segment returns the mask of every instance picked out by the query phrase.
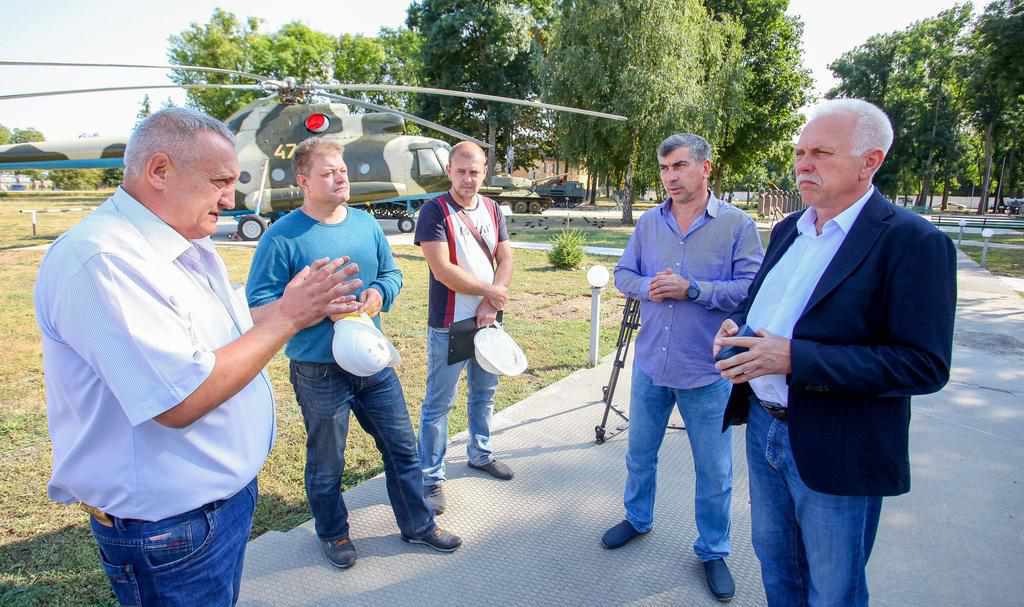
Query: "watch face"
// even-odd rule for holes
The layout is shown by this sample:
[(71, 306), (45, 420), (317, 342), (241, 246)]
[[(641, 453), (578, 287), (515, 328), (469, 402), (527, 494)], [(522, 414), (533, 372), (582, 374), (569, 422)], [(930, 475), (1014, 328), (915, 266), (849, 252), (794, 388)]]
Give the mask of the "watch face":
[(691, 284), (688, 288), (686, 294), (688, 299), (694, 300), (699, 297), (700, 291), (698, 287)]

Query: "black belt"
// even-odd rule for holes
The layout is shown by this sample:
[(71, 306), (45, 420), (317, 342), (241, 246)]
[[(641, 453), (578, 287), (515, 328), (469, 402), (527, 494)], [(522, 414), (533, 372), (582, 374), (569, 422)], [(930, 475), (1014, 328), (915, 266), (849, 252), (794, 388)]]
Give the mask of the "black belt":
[(784, 422), (787, 420), (788, 408), (778, 403), (764, 401), (757, 399), (762, 408), (771, 416), (775, 419)]

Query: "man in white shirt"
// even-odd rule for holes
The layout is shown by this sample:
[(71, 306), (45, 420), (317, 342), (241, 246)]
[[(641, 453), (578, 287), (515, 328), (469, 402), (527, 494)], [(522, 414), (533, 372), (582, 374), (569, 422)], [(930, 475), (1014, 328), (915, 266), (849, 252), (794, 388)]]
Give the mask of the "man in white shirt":
[(172, 108), (150, 116), (137, 127), (126, 147), (124, 184), (102, 205), (53, 244), (41, 264), (35, 292), (36, 315), (42, 335), (49, 426), (53, 451), (53, 474), (48, 488), (51, 499), (64, 503), (80, 502), (89, 513), (102, 564), (118, 600), (125, 605), (232, 605), (237, 599), (245, 548), (257, 496), (256, 475), (272, 447), (275, 427), (273, 392), (263, 368), (293, 334), (330, 314), (350, 312), (358, 307), (351, 294), (360, 283), (347, 279), (353, 271), (336, 271), (346, 260), (319, 260), (292, 281), (281, 300), (253, 318), (244, 299), (230, 286), (226, 269), (210, 241), (221, 211), (235, 207), (234, 188), (239, 172), (232, 134), (222, 122), (188, 109)]
[[(813, 112), (794, 149), (797, 184), (808, 209), (783, 219), (774, 230), (764, 260), (745, 301), (731, 318), (722, 322), (713, 350), (717, 356), (724, 347), (741, 347), (748, 351), (720, 355), (719, 369), (734, 385), (724, 424), (748, 423), (746, 438), (752, 521), (752, 542), (759, 559), (769, 607), (807, 606), (867, 607), (866, 567), (876, 536), (883, 496), (899, 495), (910, 490), (909, 444), (910, 396), (938, 391), (948, 381), (956, 296), (956, 252), (949, 238), (921, 217), (891, 204), (871, 183), (894, 138), (889, 118), (876, 106), (856, 98), (826, 101)], [(736, 337), (742, 323), (757, 336)]]

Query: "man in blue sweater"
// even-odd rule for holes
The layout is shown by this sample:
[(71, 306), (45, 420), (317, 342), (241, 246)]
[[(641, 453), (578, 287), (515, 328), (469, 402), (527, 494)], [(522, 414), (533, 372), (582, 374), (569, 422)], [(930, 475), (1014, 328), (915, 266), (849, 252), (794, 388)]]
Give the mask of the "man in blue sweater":
[[(298, 333), (288, 342), (285, 352), (290, 360), (290, 377), (307, 431), (306, 493), (324, 554), (331, 564), (342, 569), (352, 566), (357, 556), (349, 535), (348, 513), (340, 491), (350, 410), (363, 428), (372, 436), (384, 459), (387, 489), (403, 541), (425, 544), (444, 553), (456, 550), (462, 539), (437, 527), (423, 495), (423, 481), (417, 453), (417, 444), (399, 380), (392, 366), (364, 378), (341, 369), (332, 357), (333, 323), (328, 318)], [(358, 277), (366, 287), (357, 293), (364, 311), (380, 329), (379, 312), (389, 310), (402, 286), (402, 279), (383, 231), (372, 216), (361, 210), (348, 208), (349, 182), (341, 144), (315, 136), (296, 147), (293, 158), (295, 178), (304, 195), (303, 206), (273, 224), (260, 241), (252, 263), (247, 288), (248, 302), (255, 309), (279, 299), (294, 275), (318, 259), (346, 257), (359, 267)]]

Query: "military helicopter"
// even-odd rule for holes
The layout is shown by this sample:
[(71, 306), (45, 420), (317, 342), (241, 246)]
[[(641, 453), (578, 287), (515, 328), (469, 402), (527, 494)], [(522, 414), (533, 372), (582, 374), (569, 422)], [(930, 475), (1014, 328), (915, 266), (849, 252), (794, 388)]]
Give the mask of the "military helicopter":
[[(381, 91), (431, 94), (483, 100), (579, 114), (614, 120), (625, 120), (623, 116), (535, 101), (433, 88), (382, 84), (301, 83), (292, 78), (278, 80), (247, 72), (202, 66), (52, 62), (0, 60), (0, 66), (91, 67), (161, 70), (228, 74), (257, 82), (253, 84), (196, 84), (107, 87), (0, 95), (0, 100), (97, 92), (167, 88), (263, 91), (268, 95), (240, 109), (225, 121), (230, 130), (236, 134), (236, 149), (241, 170), (235, 192), (239, 237), (244, 240), (258, 240), (272, 220), (301, 205), (302, 193), (295, 185), (291, 159), (297, 145), (307, 138), (317, 135), (332, 137), (344, 145), (344, 159), (349, 168), (352, 204), (366, 204), (378, 218), (397, 218), (399, 231), (408, 232), (414, 228), (413, 213), (424, 202), (449, 188), (446, 170), (451, 147), (447, 142), (433, 138), (405, 134), (405, 120), (488, 148), (481, 140), (403, 111), (346, 96), (339, 92)], [(121, 167), (127, 137), (119, 139), (84, 139), (62, 142), (44, 142), (0, 146), (0, 169), (36, 168), (44, 169)], [(365, 109), (367, 113), (350, 113), (348, 105)]]

